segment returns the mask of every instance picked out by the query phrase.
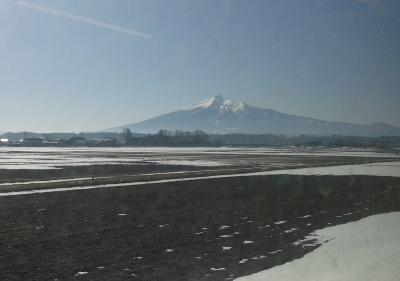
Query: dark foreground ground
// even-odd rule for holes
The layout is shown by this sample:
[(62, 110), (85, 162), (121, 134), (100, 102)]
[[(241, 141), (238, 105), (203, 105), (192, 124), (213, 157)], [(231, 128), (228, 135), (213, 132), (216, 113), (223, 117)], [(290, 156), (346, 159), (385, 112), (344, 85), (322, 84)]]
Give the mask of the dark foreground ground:
[(400, 210), (400, 178), (359, 176), (351, 177), (269, 176), (218, 179), (129, 187), (53, 193), (7, 197), (0, 197), (0, 280), (12, 281), (57, 280), (163, 280), (168, 281), (227, 280), (263, 270), (303, 256), (314, 248), (292, 244), (314, 230), (359, 219), (374, 214)]

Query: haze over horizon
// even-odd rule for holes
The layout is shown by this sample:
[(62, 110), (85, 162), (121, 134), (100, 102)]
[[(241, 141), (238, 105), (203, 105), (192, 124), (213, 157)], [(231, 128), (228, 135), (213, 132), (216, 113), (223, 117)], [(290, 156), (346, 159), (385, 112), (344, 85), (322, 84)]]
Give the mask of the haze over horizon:
[(118, 5), (109, 1), (49, 0), (20, 1), (0, 0), (0, 131), (92, 131), (136, 122), (179, 109), (217, 94), (260, 107), (273, 109), (281, 112), (332, 121), (359, 123), (381, 122), (400, 127), (400, 35), (400, 2), (391, 0), (372, 0), (242, 1), (193, 1), (173, 0), (169, 1), (125, 0), (118, 1)]

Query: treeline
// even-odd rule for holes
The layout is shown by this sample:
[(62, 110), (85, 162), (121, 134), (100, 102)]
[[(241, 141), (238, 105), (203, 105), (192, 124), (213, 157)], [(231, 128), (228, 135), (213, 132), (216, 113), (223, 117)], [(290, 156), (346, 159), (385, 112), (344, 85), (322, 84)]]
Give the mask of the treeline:
[(126, 129), (124, 132), (125, 136), (125, 145), (130, 146), (157, 146), (180, 147), (188, 147), (211, 146), (221, 146), (224, 144), (221, 140), (213, 139), (203, 131), (197, 130), (193, 132), (176, 130), (175, 132), (165, 130), (161, 130), (155, 134), (151, 134), (143, 136), (134, 136), (130, 130)]
[(303, 135), (291, 136), (267, 134), (262, 135), (242, 134), (225, 134), (223, 135), (210, 135), (211, 139), (223, 142), (227, 146), (295, 146), (316, 147), (354, 147), (365, 148), (369, 147), (386, 148), (400, 148), (400, 137), (393, 136), (369, 137), (347, 136), (334, 135), (328, 136), (317, 136)]

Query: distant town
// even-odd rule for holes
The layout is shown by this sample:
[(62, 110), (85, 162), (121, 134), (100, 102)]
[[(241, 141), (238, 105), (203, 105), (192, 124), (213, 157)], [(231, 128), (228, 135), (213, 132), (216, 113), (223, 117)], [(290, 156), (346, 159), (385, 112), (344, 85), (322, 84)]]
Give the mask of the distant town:
[(77, 134), (73, 133), (35, 133), (31, 132), (13, 133), (6, 133), (0, 136), (0, 145), (4, 146), (39, 147), (68, 147), (72, 146), (93, 147), (107, 147), (130, 146), (219, 146), (223, 145), (222, 140), (212, 139), (205, 133), (201, 131), (187, 132), (177, 130), (173, 132), (162, 130), (155, 134), (142, 134), (132, 133), (128, 128), (120, 133), (107, 132), (81, 133)]
[(308, 135), (300, 135), (294, 136), (267, 134), (209, 134), (199, 130), (191, 132), (178, 130), (174, 131), (161, 130), (157, 133), (151, 134), (146, 134), (131, 132), (128, 128), (121, 132), (93, 132), (71, 133), (45, 133), (23, 132), (15, 133), (11, 132), (0, 134), (0, 146), (23, 147), (111, 147), (134, 146), (155, 146), (178, 147), (209, 147), (232, 146), (262, 146), (281, 147), (286, 146), (323, 147), (362, 147), (366, 148), (371, 147), (388, 149), (400, 147), (400, 137), (392, 136), (370, 137), (348, 136), (342, 136), (332, 135), (328, 136)]

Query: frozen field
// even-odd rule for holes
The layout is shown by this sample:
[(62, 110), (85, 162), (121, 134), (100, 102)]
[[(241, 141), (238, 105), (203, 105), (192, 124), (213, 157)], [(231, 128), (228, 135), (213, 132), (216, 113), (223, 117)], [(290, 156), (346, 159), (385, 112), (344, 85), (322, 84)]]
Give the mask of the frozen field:
[[(301, 280), (320, 280), (316, 272), (323, 272), (328, 280), (365, 280), (365, 276), (349, 269), (369, 268), (376, 273), (387, 272), (383, 281), (390, 280), (400, 266), (395, 258), (383, 264), (376, 259), (389, 259), (386, 254), (396, 256), (399, 252), (398, 245), (392, 238), (397, 235), (396, 229), (389, 226), (397, 224), (400, 207), (400, 162), (397, 154), (363, 150), (271, 149), (192, 148), (188, 149), (146, 148), (124, 149), (12, 149), (0, 148), (0, 248), (0, 280), (173, 280), (182, 281), (213, 280), (265, 280), (277, 276), (283, 280), (292, 280), (291, 271)], [(346, 268), (347, 250), (353, 253), (351, 260), (357, 260), (358, 252), (367, 258)], [(386, 247), (378, 255), (368, 258)]]
[[(62, 167), (71, 166), (106, 165), (148, 163), (157, 163), (171, 165), (215, 166), (256, 164), (291, 164), (274, 161), (268, 162), (268, 157), (365, 157), (370, 158), (399, 157), (400, 155), (394, 153), (380, 152), (371, 150), (355, 149), (285, 149), (259, 148), (172, 148), (97, 148), (30, 148), (0, 147), (0, 169), (58, 169)], [(256, 162), (257, 157), (263, 157), (261, 163)]]

